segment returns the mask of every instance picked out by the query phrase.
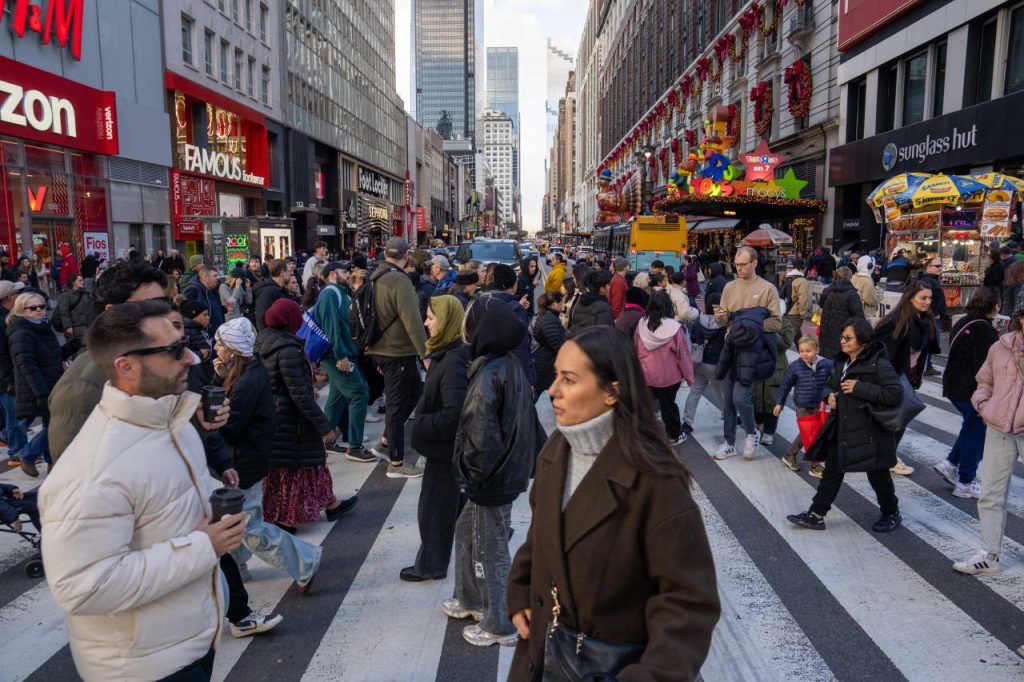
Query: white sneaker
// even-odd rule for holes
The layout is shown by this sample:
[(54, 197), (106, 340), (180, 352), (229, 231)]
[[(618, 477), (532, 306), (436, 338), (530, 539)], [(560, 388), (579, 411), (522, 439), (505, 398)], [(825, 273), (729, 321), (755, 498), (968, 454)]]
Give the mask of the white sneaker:
[(482, 619), (482, 611), (469, 609), (465, 608), (458, 599), (452, 598), (443, 602), (441, 606), (442, 610), (449, 618), (456, 619), (463, 619), (472, 617), (474, 620), (478, 621)]
[(475, 646), (484, 647), (490, 646), (496, 644), (500, 646), (512, 646), (516, 644), (518, 636), (516, 632), (506, 635), (499, 635), (483, 630), (479, 624), (467, 625), (463, 630), (463, 638), (470, 644)]
[(981, 550), (965, 560), (953, 563), (953, 569), (958, 572), (969, 575), (986, 574), (996, 573), (1000, 571), (1000, 560), (999, 555), (989, 553), (983, 550)]
[(956, 486), (958, 482), (957, 477), (957, 467), (951, 463), (948, 459), (945, 459), (933, 466), (933, 470), (943, 478), (950, 484)]
[(897, 457), (897, 462), (895, 466), (890, 469), (891, 473), (895, 475), (908, 476), (912, 475), (914, 472), (914, 468), (907, 465), (903, 462), (901, 458)]
[(736, 455), (737, 453), (735, 447), (731, 444), (727, 443), (723, 443), (712, 455), (715, 460), (724, 460)]
[(980, 498), (981, 492), (981, 486), (980, 481), (976, 480), (966, 484), (957, 482), (952, 493), (954, 497), (965, 498)]
[(774, 440), (774, 434), (762, 434), (761, 436), (760, 443), (765, 445), (769, 445), (773, 444)]
[(755, 431), (753, 434), (749, 434), (745, 437), (745, 441), (743, 453), (743, 458), (746, 460), (752, 460), (761, 441), (761, 435), (759, 431)]
[(376, 412), (376, 410), (366, 412), (365, 421), (367, 423), (379, 423), (384, 420), (384, 416)]

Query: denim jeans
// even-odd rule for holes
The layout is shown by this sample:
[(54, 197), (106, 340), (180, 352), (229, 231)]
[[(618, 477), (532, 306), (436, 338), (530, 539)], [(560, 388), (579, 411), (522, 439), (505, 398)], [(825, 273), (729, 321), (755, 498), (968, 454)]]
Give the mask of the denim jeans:
[(48, 430), (49, 416), (43, 418), (42, 429), (28, 443), (26, 448), (20, 455), (20, 460), (30, 463), (35, 463), (40, 457), (48, 464), (52, 463), (48, 445)]
[(683, 410), (683, 422), (692, 427), (699, 402), (705, 391), (709, 386), (713, 395), (717, 396), (719, 405), (723, 405), (721, 383), (714, 378), (716, 369), (715, 365), (703, 363), (694, 363), (694, 384), (690, 386)]
[(963, 422), (958, 436), (947, 458), (950, 463), (958, 466), (958, 475), (960, 483), (969, 484), (975, 479), (979, 462), (981, 461), (985, 445), (986, 431), (986, 425), (977, 412), (970, 401), (949, 400), (963, 416)]
[(507, 612), (506, 592), (511, 562), (508, 533), (511, 521), (511, 504), (494, 507), (483, 507), (469, 500), (457, 520), (455, 536), (456, 557), (455, 596), (464, 608), (481, 611), (483, 615), (479, 626), (485, 631), (493, 634), (508, 635), (516, 632)]
[(737, 411), (739, 414), (739, 420), (747, 435), (753, 435), (757, 429), (752, 401), (755, 385), (744, 386), (736, 380), (731, 370), (721, 382), (722, 388), (724, 425), (724, 440), (731, 445), (735, 445), (735, 440), (737, 421)]
[(982, 492), (977, 505), (981, 530), (982, 547), (990, 553), (999, 554), (1006, 524), (1006, 507), (1014, 465), (1018, 459), (1024, 458), (1024, 438), (1011, 435), (993, 428), (987, 430), (985, 441), (985, 449), (981, 467)]
[(3, 412), (5, 420), (5, 433), (8, 444), (8, 456), (12, 457), (20, 452), (27, 443), (27, 427), (23, 420), (16, 418), (16, 400), (14, 395), (4, 392), (0, 392), (0, 408)]
[(347, 410), (347, 441), (351, 447), (362, 447), (368, 399), (367, 385), (354, 361), (351, 364), (353, 370), (347, 373), (338, 370), (333, 360), (320, 362), (320, 369), (327, 374), (329, 382), (329, 392), (324, 411), (329, 422), (336, 428), (342, 424), (342, 413)]
[(308, 580), (313, 574), (315, 561), (320, 551), (318, 547), (299, 539), (275, 525), (267, 522), (263, 519), (262, 503), (263, 487), (260, 481), (247, 488), (242, 490), (245, 496), (242, 509), (250, 515), (242, 545), (231, 553), (237, 564), (245, 563), (253, 553), (268, 564), (285, 572), (294, 580)]

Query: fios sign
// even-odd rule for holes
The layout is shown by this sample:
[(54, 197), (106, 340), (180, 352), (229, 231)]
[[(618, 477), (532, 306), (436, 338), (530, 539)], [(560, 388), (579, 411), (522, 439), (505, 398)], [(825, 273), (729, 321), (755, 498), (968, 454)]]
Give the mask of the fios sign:
[(65, 48), (69, 46), (75, 59), (81, 61), (82, 24), (83, 4), (81, 0), (0, 0), (0, 22), (7, 10), (11, 10), (10, 28), (19, 38), (24, 37), (26, 31), (37, 33), (44, 44), (49, 44), (55, 34), (58, 43)]

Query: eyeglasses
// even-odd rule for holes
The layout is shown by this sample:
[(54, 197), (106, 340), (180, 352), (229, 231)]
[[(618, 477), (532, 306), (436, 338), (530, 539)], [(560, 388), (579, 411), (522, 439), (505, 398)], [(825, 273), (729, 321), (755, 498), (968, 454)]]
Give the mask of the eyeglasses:
[(847, 343), (855, 341), (855, 337), (846, 335), (842, 335), (841, 337), (840, 335), (840, 341), (843, 342), (847, 342)]
[(734, 266), (737, 267), (745, 267), (751, 265), (752, 261), (748, 261), (746, 262), (734, 262)]
[(137, 349), (125, 352), (122, 356), (145, 356), (161, 354), (170, 354), (177, 361), (182, 359), (187, 348), (187, 340), (183, 338), (171, 345), (165, 346)]
[(46, 304), (39, 304), (35, 305), (25, 306), (25, 310), (32, 311), (39, 311), (44, 310), (47, 308)]

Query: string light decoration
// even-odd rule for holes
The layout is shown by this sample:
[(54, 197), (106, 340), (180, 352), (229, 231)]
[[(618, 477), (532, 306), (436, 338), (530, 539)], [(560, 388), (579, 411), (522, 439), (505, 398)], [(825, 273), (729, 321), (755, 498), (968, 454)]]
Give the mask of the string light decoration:
[(823, 213), (826, 209), (826, 203), (820, 200), (812, 199), (790, 199), (770, 197), (739, 195), (723, 196), (702, 195), (687, 193), (674, 198), (666, 198), (656, 203), (655, 208), (661, 211), (668, 212), (687, 213), (685, 204), (713, 204), (742, 207), (751, 206), (765, 206), (803, 209), (809, 212), (816, 212)]

